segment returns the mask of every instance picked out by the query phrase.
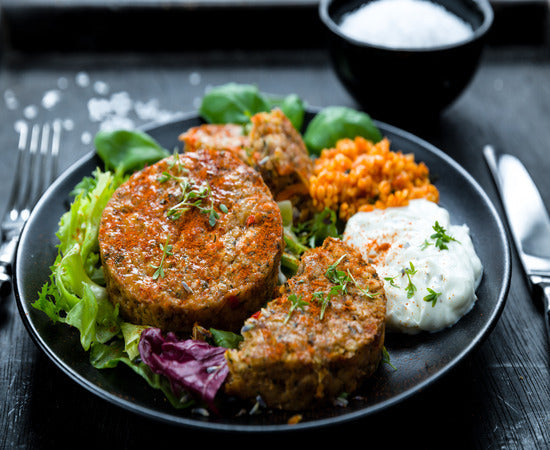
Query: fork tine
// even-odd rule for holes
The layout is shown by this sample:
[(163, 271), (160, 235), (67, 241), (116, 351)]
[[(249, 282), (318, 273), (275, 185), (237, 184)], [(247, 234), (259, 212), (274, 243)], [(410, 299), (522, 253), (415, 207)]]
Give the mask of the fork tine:
[(17, 212), (19, 208), (21, 193), (18, 187), (22, 184), (23, 174), (24, 176), (25, 151), (27, 143), (28, 131), (28, 125), (22, 121), (16, 125), (16, 129), (19, 133), (19, 137), (16, 161), (16, 165), (14, 173), (14, 178), (9, 200), (8, 199), (7, 210), (11, 216), (17, 216)]
[(19, 205), (20, 215), (25, 221), (30, 214), (30, 210), (33, 205), (33, 187), (35, 183), (35, 169), (37, 157), (39, 154), (40, 125), (34, 124), (31, 130), (31, 135), (27, 155), (26, 175), (23, 176), (27, 178), (23, 182), (21, 201)]
[(33, 185), (33, 194), (30, 201), (29, 206), (34, 205), (43, 191), (43, 187), (46, 182), (46, 177), (44, 171), (44, 159), (47, 157), (48, 143), (50, 131), (50, 127), (48, 123), (47, 123), (42, 126), (42, 130), (40, 146), (40, 153), (34, 158), (38, 158), (38, 167), (36, 170), (36, 181)]
[[(23, 122), (17, 122), (16, 129), (19, 133), (19, 139), (16, 164), (12, 188), (8, 202), (7, 214), (3, 217), (0, 226), (0, 237), (2, 241), (0, 248), (0, 295), (4, 296), (8, 293), (11, 286), (11, 267), (14, 260), (16, 248), (20, 233), (32, 210), (38, 197), (50, 183), (55, 175), (55, 168), (58, 151), (61, 127), (59, 123), (54, 126), (54, 137), (50, 148), (50, 124), (46, 123), (41, 127), (36, 124), (32, 127), (29, 141), (27, 146), (28, 126)], [(46, 173), (47, 168), (51, 168), (50, 172)], [(44, 164), (46, 158), (49, 164)]]
[(38, 172), (38, 180), (36, 194), (33, 204), (38, 200), (38, 198), (54, 180), (56, 178), (57, 166), (57, 162), (59, 150), (61, 128), (61, 124), (59, 120), (55, 120), (51, 125), (48, 123), (44, 124), (42, 130), (40, 165)]
[(24, 122), (16, 123), (16, 129), (19, 133), (18, 151), (13, 185), (8, 204), (7, 210), (13, 220), (18, 218), (26, 220), (39, 197), (56, 177), (61, 131), (61, 123), (58, 119), (51, 124), (47, 123), (41, 125), (35, 124), (31, 128)]
[(50, 162), (49, 183), (50, 184), (54, 181), (57, 175), (58, 166), (58, 160), (60, 143), (61, 133), (61, 122), (59, 119), (55, 119), (52, 125), (53, 131), (52, 137), (51, 158)]

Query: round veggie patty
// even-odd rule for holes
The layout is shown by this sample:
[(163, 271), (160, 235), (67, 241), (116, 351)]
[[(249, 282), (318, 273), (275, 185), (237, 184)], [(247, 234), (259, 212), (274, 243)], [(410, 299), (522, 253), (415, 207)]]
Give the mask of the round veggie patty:
[(110, 301), (119, 306), (122, 317), (133, 323), (155, 326), (164, 330), (190, 332), (194, 324), (228, 330), (238, 330), (245, 319), (260, 308), (272, 295), (277, 283), (279, 265), (284, 244), (280, 210), (258, 172), (243, 163), (228, 151), (204, 150), (172, 155), (134, 174), (118, 188), (104, 210), (99, 231), (100, 252)]

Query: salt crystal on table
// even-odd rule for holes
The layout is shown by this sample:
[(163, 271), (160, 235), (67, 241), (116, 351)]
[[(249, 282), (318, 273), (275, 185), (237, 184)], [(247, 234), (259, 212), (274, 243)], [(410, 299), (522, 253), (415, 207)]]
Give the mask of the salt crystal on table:
[(67, 89), (68, 85), (68, 81), (66, 77), (60, 77), (59, 79), (58, 77), (57, 84), (58, 88), (63, 90)]
[(91, 133), (86, 131), (81, 134), (81, 142), (86, 145), (91, 143), (93, 140), (92, 134)]
[(90, 79), (89, 75), (85, 72), (81, 72), (77, 73), (75, 78), (76, 80), (76, 84), (81, 87), (85, 87), (89, 86), (90, 82)]
[(105, 95), (108, 94), (109, 90), (109, 85), (106, 83), (102, 81), (95, 81), (93, 87), (95, 92), (101, 95)]
[(38, 108), (34, 105), (30, 105), (26, 107), (25, 106), (23, 113), (23, 114), (25, 118), (30, 120), (36, 118), (36, 117), (38, 113)]
[(88, 110), (90, 119), (95, 122), (98, 122), (109, 116), (112, 112), (111, 104), (107, 99), (103, 99), (91, 98), (88, 102)]
[(430, 47), (447, 45), (468, 39), (473, 33), (472, 27), (457, 16), (446, 10), (443, 6), (424, 0), (377, 0), (368, 3), (353, 12), (349, 13), (344, 16), (340, 25), (342, 32), (348, 36), (367, 43), (388, 47), (405, 49)]
[(13, 91), (9, 89), (7, 89), (4, 93), (4, 97), (5, 103), (7, 108), (11, 110), (17, 109), (18, 105), (19, 107), (19, 102)]
[(191, 85), (195, 86), (199, 85), (201, 81), (201, 77), (200, 73), (196, 72), (192, 72), (189, 76), (189, 81)]
[(42, 107), (46, 109), (52, 109), (61, 100), (61, 96), (60, 91), (54, 89), (48, 91), (44, 93), (41, 103)]

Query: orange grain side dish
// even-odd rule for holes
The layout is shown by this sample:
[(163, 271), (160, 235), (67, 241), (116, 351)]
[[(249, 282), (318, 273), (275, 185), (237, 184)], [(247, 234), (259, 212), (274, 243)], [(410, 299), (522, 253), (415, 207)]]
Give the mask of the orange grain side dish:
[(334, 148), (323, 150), (320, 156), (315, 161), (313, 174), (310, 178), (310, 191), (314, 207), (319, 210), (329, 208), (337, 211), (341, 220), (348, 220), (355, 212), (398, 206), (406, 206), (411, 199), (422, 198), (435, 202), (439, 202), (439, 191), (429, 180), (429, 168), (422, 162), (415, 162), (414, 155), (391, 151), (389, 139), (385, 138), (375, 144), (361, 136), (354, 139), (343, 139), (337, 142)]

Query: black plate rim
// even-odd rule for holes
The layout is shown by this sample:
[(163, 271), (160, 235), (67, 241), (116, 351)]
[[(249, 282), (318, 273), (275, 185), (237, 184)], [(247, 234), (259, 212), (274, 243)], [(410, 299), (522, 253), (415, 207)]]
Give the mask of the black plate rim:
[[(409, 132), (384, 122), (373, 120), (383, 133), (389, 132), (422, 147), (442, 160), (467, 179), (485, 203), (498, 228), (499, 236), (505, 256), (503, 263), (504, 275), (492, 314), (485, 321), (485, 325), (462, 351), (441, 369), (413, 387), (384, 401), (368, 407), (333, 417), (314, 420), (297, 424), (249, 425), (229, 424), (196, 420), (161, 412), (152, 408), (143, 407), (109, 392), (84, 378), (64, 363), (61, 359), (46, 343), (30, 319), (29, 309), (31, 306), (24, 301), (18, 287), (17, 268), (19, 252), (18, 248), (14, 265), (14, 292), (18, 309), (26, 329), (35, 343), (62, 372), (85, 389), (104, 400), (136, 414), (169, 424), (204, 430), (259, 433), (309, 429), (332, 426), (357, 420), (389, 409), (418, 394), (438, 381), (452, 371), (485, 340), (496, 325), (506, 303), (511, 279), (511, 251), (504, 225), (491, 200), (474, 178), (460, 165), (448, 155), (430, 143)], [(47, 200), (48, 193), (64, 182), (78, 168), (95, 158), (95, 151), (92, 150), (68, 167), (45, 192), (34, 208), (38, 210), (41, 204)], [(177, 122), (200, 118), (195, 112), (180, 114), (167, 121), (149, 123), (139, 128), (145, 131), (173, 125)], [(316, 114), (321, 108), (308, 107), (307, 112)], [(24, 226), (19, 243), (26, 239), (26, 227)], [(34, 213), (31, 213), (30, 221)]]

